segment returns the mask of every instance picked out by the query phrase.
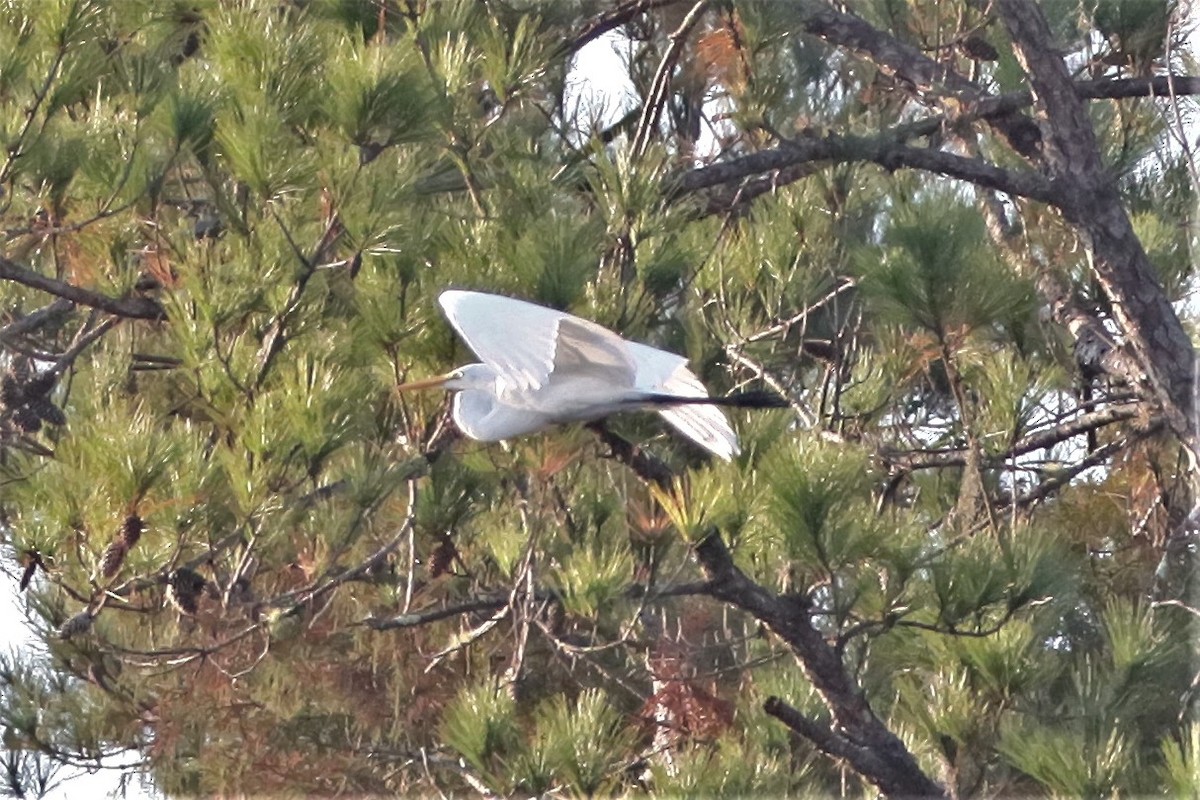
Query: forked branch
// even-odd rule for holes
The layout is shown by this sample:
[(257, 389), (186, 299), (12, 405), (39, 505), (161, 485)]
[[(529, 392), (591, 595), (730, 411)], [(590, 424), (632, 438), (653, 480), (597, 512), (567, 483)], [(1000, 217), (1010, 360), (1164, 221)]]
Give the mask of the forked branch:
[(777, 698), (768, 699), (766, 710), (830, 755), (845, 759), (853, 769), (890, 797), (946, 797), (943, 788), (923, 772), (910, 752), (873, 712), (861, 690), (847, 670), (839, 653), (813, 625), (807, 604), (801, 599), (776, 595), (747, 577), (733, 562), (732, 557), (718, 533), (714, 531), (695, 546), (695, 554), (710, 582), (711, 596), (746, 611), (769, 628), (792, 648), (806, 675), (821, 696), (832, 715), (832, 725), (819, 725), (804, 718)]

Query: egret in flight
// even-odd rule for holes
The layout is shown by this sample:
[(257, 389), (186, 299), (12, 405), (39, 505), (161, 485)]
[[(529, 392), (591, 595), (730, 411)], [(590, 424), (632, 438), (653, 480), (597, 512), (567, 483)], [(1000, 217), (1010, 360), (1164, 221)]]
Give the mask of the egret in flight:
[(482, 362), (463, 366), (443, 376), (401, 385), (400, 390), (438, 387), (456, 391), (451, 415), (463, 434), (478, 441), (498, 441), (541, 431), (557, 424), (595, 420), (617, 412), (655, 409), (675, 429), (718, 457), (728, 461), (739, 452), (737, 437), (719, 406), (772, 407), (787, 405), (782, 399), (754, 392), (712, 398), (681, 356), (628, 340), (593, 322), (566, 313), (516, 299), (473, 291), (447, 290), (438, 299), (451, 325)]

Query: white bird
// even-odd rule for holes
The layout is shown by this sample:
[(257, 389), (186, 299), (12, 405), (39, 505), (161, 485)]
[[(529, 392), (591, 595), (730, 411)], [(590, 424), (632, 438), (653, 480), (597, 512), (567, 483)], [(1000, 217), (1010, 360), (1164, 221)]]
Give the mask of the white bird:
[(593, 322), (563, 312), (508, 297), (470, 291), (447, 290), (438, 299), (451, 325), (483, 363), (468, 364), (440, 377), (401, 385), (401, 390), (437, 387), (457, 391), (451, 412), (456, 425), (467, 437), (482, 441), (498, 441), (537, 432), (557, 424), (595, 420), (617, 412), (650, 409), (658, 411), (677, 430), (713, 454), (727, 461), (739, 452), (737, 438), (722, 410), (714, 406), (774, 407), (784, 404), (778, 399), (753, 392), (712, 399), (681, 356), (627, 340)]

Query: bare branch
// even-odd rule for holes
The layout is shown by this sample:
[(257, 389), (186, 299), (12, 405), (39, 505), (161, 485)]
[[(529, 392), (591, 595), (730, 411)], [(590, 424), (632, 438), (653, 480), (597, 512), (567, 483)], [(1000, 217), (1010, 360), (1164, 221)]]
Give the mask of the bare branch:
[[(807, 33), (864, 58), (912, 89), (915, 97), (926, 105), (938, 107), (950, 96), (960, 104), (972, 104), (989, 97), (983, 88), (943, 63), (932, 59), (915, 47), (875, 28), (863, 19), (853, 14), (837, 10), (819, 0), (803, 0), (794, 4), (800, 27)], [(1039, 154), (1041, 145), (1039, 129), (1027, 118), (1014, 112), (989, 116), (988, 121), (1005, 139), (1013, 149), (1025, 157), (1035, 159)]]
[(42, 326), (56, 322), (66, 317), (76, 305), (65, 299), (60, 298), (52, 303), (0, 328), (0, 340), (6, 341), (27, 335), (35, 331)]
[(690, 32), (700, 20), (707, 8), (709, 0), (697, 0), (676, 30), (669, 34), (669, 46), (660, 63), (653, 80), (648, 97), (644, 101), (641, 116), (631, 146), (631, 151), (636, 158), (643, 155), (660, 120), (662, 109), (668, 98), (671, 76)]
[[(1102, 409), (1082, 414), (1068, 421), (1039, 430), (1022, 437), (1003, 453), (985, 459), (992, 464), (999, 464), (1013, 457), (1048, 447), (1115, 423), (1136, 418), (1140, 413), (1137, 406), (1111, 406)], [(956, 448), (944, 450), (895, 453), (883, 452), (882, 457), (888, 462), (908, 470), (966, 465), (966, 450)]]
[(1145, 438), (1160, 429), (1162, 425), (1155, 425), (1144, 431), (1135, 431), (1123, 438), (1109, 443), (1099, 448), (1077, 463), (1039, 484), (1026, 493), (1015, 497), (1012, 504), (1018, 507), (1025, 507), (1051, 496), (1060, 489), (1066, 486), (1080, 474), (1089, 469), (1103, 464), (1117, 453), (1139, 440)]
[(460, 603), (422, 611), (396, 615), (384, 618), (371, 617), (364, 620), (360, 623), (376, 631), (383, 631), (416, 627), (456, 616), (496, 610), (508, 604), (510, 598), (509, 592), (497, 596), (478, 598)]
[(648, 483), (653, 483), (667, 491), (671, 488), (674, 477), (674, 473), (668, 465), (643, 449), (636, 446), (609, 430), (602, 421), (586, 424), (610, 450), (611, 457), (631, 468), (641, 478)]
[[(376, 631), (412, 628), (460, 615), (495, 611), (511, 602), (512, 598), (511, 590), (501, 593), (475, 598), (471, 600), (416, 612), (400, 614), (389, 617), (370, 617), (359, 623)], [(635, 584), (627, 588), (624, 593), (627, 598), (649, 602), (670, 597), (709, 595), (711, 588), (709, 582), (689, 582), (650, 589), (641, 584)], [(550, 591), (533, 592), (532, 599), (535, 603), (556, 602), (558, 597)]]
[(826, 755), (847, 761), (854, 767), (867, 775), (862, 765), (871, 765), (870, 769), (876, 772), (886, 772), (887, 766), (870, 749), (856, 744), (839, 735), (825, 725), (818, 724), (807, 718), (796, 709), (778, 697), (772, 696), (765, 701), (763, 708), (766, 713), (776, 718), (797, 734), (811, 742)]
[(1168, 74), (1144, 77), (1117, 79), (1102, 79), (1077, 82), (1075, 88), (1077, 95), (1082, 98), (1099, 99), (1117, 99), (1139, 97), (1148, 97), (1171, 98), (1178, 96), (1200, 94), (1200, 77)]
[(593, 41), (614, 30), (630, 22), (639, 15), (651, 10), (679, 3), (683, 0), (633, 0), (633, 2), (624, 3), (592, 20), (579, 35), (574, 38), (565, 48), (565, 53), (574, 53)]
[(1035, 172), (1004, 169), (979, 159), (965, 157), (945, 151), (907, 145), (895, 139), (893, 133), (871, 138), (835, 135), (788, 140), (776, 148), (692, 170), (681, 175), (671, 189), (678, 195), (744, 179), (751, 176), (820, 161), (871, 162), (890, 170), (905, 168), (919, 169), (964, 180), (979, 186), (1052, 204), (1059, 196), (1052, 183)]
[(0, 256), (0, 280), (9, 280), (62, 298), (77, 304), (97, 308), (123, 318), (133, 319), (164, 320), (167, 314), (160, 304), (149, 298), (133, 296), (124, 298), (113, 298), (41, 275), (6, 258)]

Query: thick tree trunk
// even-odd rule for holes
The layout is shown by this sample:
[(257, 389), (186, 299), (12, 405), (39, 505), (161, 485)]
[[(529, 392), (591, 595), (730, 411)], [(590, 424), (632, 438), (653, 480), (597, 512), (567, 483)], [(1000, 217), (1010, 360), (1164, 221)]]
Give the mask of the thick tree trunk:
[(1114, 314), (1142, 366), (1172, 429), (1181, 437), (1195, 459), (1198, 455), (1193, 399), (1196, 366), (1194, 348), (1133, 229), (1112, 177), (1104, 167), (1090, 117), (1051, 39), (1049, 26), (1039, 5), (1031, 0), (998, 0), (998, 8), (1032, 86), (1036, 118), (1042, 130), (1044, 160), (1057, 187), (1055, 204), (1077, 231), (1088, 252), (1094, 274), (1111, 301)]

